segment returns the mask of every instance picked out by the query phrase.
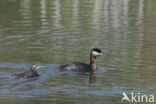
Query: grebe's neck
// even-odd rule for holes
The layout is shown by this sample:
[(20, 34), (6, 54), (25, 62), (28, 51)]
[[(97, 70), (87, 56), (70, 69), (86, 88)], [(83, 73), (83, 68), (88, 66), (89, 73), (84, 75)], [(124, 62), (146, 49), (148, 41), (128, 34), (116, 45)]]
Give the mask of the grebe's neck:
[(93, 53), (90, 53), (90, 65), (92, 69), (91, 71), (94, 72), (96, 72), (97, 68), (96, 59), (96, 57), (91, 54)]

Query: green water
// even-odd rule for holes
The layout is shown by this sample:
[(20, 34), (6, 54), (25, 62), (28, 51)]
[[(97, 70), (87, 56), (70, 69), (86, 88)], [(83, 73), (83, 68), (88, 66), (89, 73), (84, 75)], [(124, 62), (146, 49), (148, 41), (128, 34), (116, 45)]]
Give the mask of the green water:
[[(156, 19), (156, 1), (154, 0), (0, 0), (0, 104), (129, 104), (127, 100), (121, 103), (122, 93), (125, 92), (130, 96), (130, 92), (145, 94), (150, 94), (154, 95), (156, 101)], [(108, 56), (97, 58), (98, 68), (99, 66), (96, 76), (96, 81), (93, 85), (89, 83), (89, 74), (62, 72), (58, 72), (58, 65), (66, 62), (79, 61), (89, 63), (89, 55), (90, 51), (93, 47), (97, 47), (103, 50)], [(41, 76), (37, 78), (28, 79), (12, 77), (10, 73), (26, 71), (32, 63), (40, 64), (46, 66), (40, 72)], [(144, 102), (143, 104), (148, 104)]]

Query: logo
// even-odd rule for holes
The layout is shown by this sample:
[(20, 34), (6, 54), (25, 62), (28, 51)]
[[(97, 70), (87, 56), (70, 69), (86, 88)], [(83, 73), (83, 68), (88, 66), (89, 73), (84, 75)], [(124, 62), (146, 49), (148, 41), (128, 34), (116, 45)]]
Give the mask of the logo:
[(121, 102), (127, 101), (130, 102), (135, 102), (135, 103), (139, 102), (137, 103), (142, 102), (153, 103), (154, 101), (154, 97), (155, 99), (154, 95), (147, 95), (139, 93), (135, 93), (131, 92), (129, 96), (124, 92), (123, 91), (123, 96), (121, 100)]

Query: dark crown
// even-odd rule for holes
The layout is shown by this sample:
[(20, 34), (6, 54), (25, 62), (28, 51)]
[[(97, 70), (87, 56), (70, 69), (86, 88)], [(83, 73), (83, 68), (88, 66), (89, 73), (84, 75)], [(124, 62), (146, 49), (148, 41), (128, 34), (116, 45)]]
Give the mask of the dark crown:
[(101, 53), (102, 51), (101, 50), (97, 48), (93, 48), (92, 51), (97, 51), (95, 52)]

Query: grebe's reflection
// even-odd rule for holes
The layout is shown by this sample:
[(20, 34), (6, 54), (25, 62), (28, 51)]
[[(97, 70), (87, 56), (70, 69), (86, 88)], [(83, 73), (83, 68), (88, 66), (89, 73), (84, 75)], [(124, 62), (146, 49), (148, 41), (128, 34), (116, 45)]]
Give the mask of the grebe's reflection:
[(92, 71), (90, 74), (89, 79), (89, 84), (95, 84), (96, 82), (96, 72)]

